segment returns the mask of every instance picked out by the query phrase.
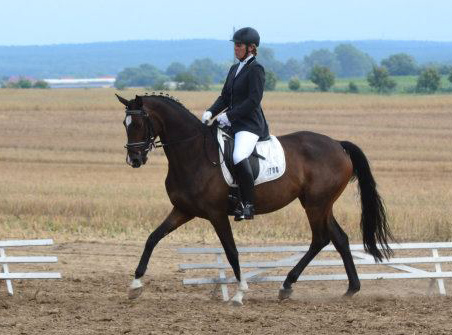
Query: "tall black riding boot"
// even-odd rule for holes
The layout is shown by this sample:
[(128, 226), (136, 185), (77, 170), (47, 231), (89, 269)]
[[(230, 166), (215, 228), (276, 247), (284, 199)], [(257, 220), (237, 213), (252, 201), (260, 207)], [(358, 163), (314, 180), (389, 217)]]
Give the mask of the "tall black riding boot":
[(234, 166), (235, 173), (240, 191), (242, 201), (241, 212), (240, 208), (235, 216), (234, 220), (237, 221), (244, 219), (250, 220), (254, 218), (254, 178), (251, 166), (249, 162), (248, 157)]

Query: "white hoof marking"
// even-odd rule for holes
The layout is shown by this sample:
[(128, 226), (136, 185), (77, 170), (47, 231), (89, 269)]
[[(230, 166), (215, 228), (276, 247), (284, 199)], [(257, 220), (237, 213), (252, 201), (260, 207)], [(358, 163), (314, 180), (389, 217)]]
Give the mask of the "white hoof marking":
[(242, 306), (243, 304), (242, 300), (243, 296), (244, 295), (242, 291), (239, 290), (231, 300), (232, 304), (235, 306)]
[(134, 279), (131, 284), (130, 287), (131, 289), (135, 289), (143, 287), (143, 285), (141, 281), (141, 279)]
[(244, 291), (248, 291), (249, 289), (248, 285), (245, 279), (243, 279), (239, 284), (239, 290)]
[(131, 284), (129, 288), (128, 297), (131, 300), (136, 299), (142, 294), (143, 288), (143, 284), (142, 284), (140, 279), (134, 279)]

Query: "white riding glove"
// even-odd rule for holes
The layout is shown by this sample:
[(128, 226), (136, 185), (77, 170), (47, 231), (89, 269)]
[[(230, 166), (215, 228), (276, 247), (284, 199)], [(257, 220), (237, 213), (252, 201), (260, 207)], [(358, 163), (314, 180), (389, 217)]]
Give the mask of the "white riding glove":
[(221, 126), (231, 126), (231, 124), (228, 118), (226, 113), (224, 113), (220, 114), (217, 118), (218, 123), (219, 122)]
[(202, 123), (206, 123), (210, 120), (212, 116), (212, 112), (208, 111), (205, 111), (202, 116)]

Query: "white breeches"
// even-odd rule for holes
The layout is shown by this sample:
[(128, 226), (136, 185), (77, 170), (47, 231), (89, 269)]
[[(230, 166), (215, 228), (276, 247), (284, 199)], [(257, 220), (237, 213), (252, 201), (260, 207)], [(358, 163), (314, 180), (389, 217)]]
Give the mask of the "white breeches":
[(235, 134), (235, 145), (233, 153), (233, 159), (234, 165), (249, 157), (252, 153), (254, 149), (259, 138), (259, 136), (253, 133), (246, 131), (240, 131)]

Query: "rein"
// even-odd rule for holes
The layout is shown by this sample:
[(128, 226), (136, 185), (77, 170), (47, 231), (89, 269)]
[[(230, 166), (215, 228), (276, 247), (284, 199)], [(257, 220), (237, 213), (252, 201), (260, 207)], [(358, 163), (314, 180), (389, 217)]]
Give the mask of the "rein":
[[(126, 116), (138, 116), (143, 118), (147, 126), (147, 135), (145, 141), (135, 142), (128, 142), (124, 147), (127, 149), (132, 149), (141, 150), (145, 152), (145, 153), (149, 152), (154, 148), (159, 148), (182, 143), (190, 141), (202, 135), (203, 135), (203, 149), (206, 159), (215, 167), (221, 165), (224, 160), (224, 154), (221, 149), (221, 146), (215, 133), (216, 127), (211, 126), (201, 127), (202, 131), (190, 137), (183, 139), (167, 142), (165, 143), (160, 140), (156, 141), (157, 136), (156, 136), (154, 127), (150, 117), (148, 113), (141, 109), (134, 110), (130, 110), (126, 109)], [(217, 162), (209, 157), (209, 155), (206, 146), (207, 133), (206, 130), (208, 130), (213, 140), (220, 150), (223, 157), (223, 161), (221, 159)]]
[[(160, 140), (156, 141), (157, 136), (155, 135), (155, 131), (150, 117), (148, 113), (141, 109), (137, 110), (130, 110), (126, 109), (126, 116), (137, 116), (142, 117), (145, 121), (147, 125), (147, 135), (145, 141), (135, 142), (128, 142), (125, 146), (126, 149), (133, 149), (142, 150), (145, 152), (150, 152), (154, 148), (159, 148), (182, 143), (190, 141), (202, 135), (203, 135), (203, 147), (205, 155), (208, 161), (214, 166), (221, 164), (210, 159), (207, 152), (206, 145), (206, 132), (204, 131), (193, 136), (186, 138), (165, 143)], [(217, 141), (215, 142), (219, 145), (218, 141), (213, 133), (213, 129), (209, 127), (212, 137)]]

